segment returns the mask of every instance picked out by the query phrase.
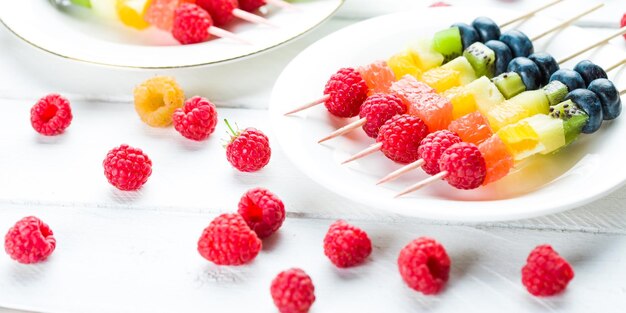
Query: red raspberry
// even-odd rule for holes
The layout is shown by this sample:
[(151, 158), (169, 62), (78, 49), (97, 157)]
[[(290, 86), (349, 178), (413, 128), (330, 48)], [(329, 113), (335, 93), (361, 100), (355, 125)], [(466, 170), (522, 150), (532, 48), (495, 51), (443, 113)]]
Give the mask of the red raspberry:
[(424, 163), (421, 168), (429, 175), (434, 175), (440, 172), (439, 160), (443, 152), (455, 143), (459, 143), (463, 140), (456, 134), (447, 130), (440, 130), (426, 136), (421, 142), (418, 151), (419, 158), (424, 160)]
[(368, 97), (360, 108), (359, 117), (366, 119), (366, 123), (363, 125), (363, 129), (369, 137), (376, 138), (380, 128), (384, 123), (392, 117), (399, 114), (404, 114), (406, 111), (406, 107), (400, 98), (395, 95), (389, 94), (375, 94)]
[(118, 189), (127, 191), (138, 190), (148, 179), (152, 172), (152, 161), (142, 150), (124, 144), (115, 148), (108, 152), (106, 157), (103, 162), (104, 172), (106, 177), (110, 183)]
[(241, 265), (250, 262), (257, 256), (261, 249), (262, 243), (255, 233), (250, 229), (241, 215), (235, 213), (233, 214), (223, 214), (215, 218), (203, 231), (198, 242), (198, 251), (202, 257), (218, 265)]
[(284, 205), (280, 198), (268, 190), (263, 188), (254, 188), (247, 191), (240, 200), (238, 206), (238, 212), (244, 219), (250, 228), (256, 233), (259, 238), (266, 238), (278, 230), (285, 219), (285, 210)]
[(481, 153), (476, 145), (469, 143), (462, 142), (454, 144), (444, 151), (439, 160), (440, 170), (449, 172), (445, 178), (449, 184), (458, 189), (475, 189), (482, 185), (486, 175), (486, 163)]
[(529, 292), (536, 296), (550, 296), (559, 293), (565, 289), (574, 276), (573, 270), (570, 264), (562, 257), (549, 245), (539, 245), (528, 256), (526, 265), (522, 269), (522, 282)]
[(419, 157), (417, 151), (420, 143), (428, 133), (428, 127), (420, 118), (406, 114), (394, 116), (386, 122), (381, 127), (378, 135), (376, 141), (382, 143), (381, 151), (390, 159), (399, 163), (410, 163), (416, 161)]
[(368, 88), (364, 80), (359, 72), (352, 68), (343, 68), (331, 76), (325, 87), (324, 94), (329, 95), (329, 99), (325, 101), (325, 105), (329, 112), (334, 115), (340, 117), (353, 117), (359, 114), (360, 107), (367, 97)]
[(237, 8), (238, 4), (237, 0), (197, 0), (196, 3), (210, 14), (216, 26), (221, 26), (226, 24), (230, 22), (234, 19), (233, 10)]
[(361, 263), (371, 254), (372, 250), (371, 242), (366, 232), (355, 226), (349, 224), (342, 220), (339, 220), (331, 225), (324, 239), (324, 253), (337, 267), (342, 268), (350, 267)]
[(421, 237), (414, 240), (403, 248), (400, 252), (398, 259), (398, 265), (400, 273), (404, 281), (409, 287), (426, 295), (438, 294), (443, 288), (449, 277), (451, 262), (443, 246), (433, 239), (426, 237)]
[(172, 117), (174, 126), (177, 131), (186, 138), (199, 141), (208, 138), (210, 134), (214, 132), (217, 122), (217, 112), (215, 106), (209, 101), (202, 97), (196, 96), (185, 101), (183, 108), (177, 108)]
[(33, 128), (39, 133), (43, 135), (50, 136), (61, 134), (70, 124), (73, 118), (69, 101), (61, 95), (52, 93), (42, 98), (31, 108), (31, 123)]
[[(620, 22), (620, 27), (622, 27), (626, 26), (626, 13), (624, 13)], [(625, 34), (623, 36), (626, 40), (626, 34)]]
[(56, 245), (56, 241), (49, 226), (36, 217), (30, 216), (19, 220), (14, 226), (10, 228), (5, 237), (5, 251), (10, 257), (20, 263), (27, 264), (35, 263), (43, 261), (52, 254)]
[(259, 170), (269, 163), (271, 155), (271, 150), (267, 136), (260, 131), (254, 128), (248, 128), (242, 131), (234, 131), (227, 121), (225, 121), (232, 134), (230, 141), (226, 147), (226, 155), (229, 162), (238, 170), (244, 172), (253, 172)]
[(191, 44), (203, 42), (210, 37), (208, 30), (213, 23), (211, 16), (205, 10), (194, 4), (190, 3), (183, 3), (176, 8), (171, 32), (174, 38), (182, 44)]
[(245, 11), (252, 12), (256, 11), (257, 10), (261, 7), (267, 4), (265, 0), (238, 0), (239, 8)]
[(277, 275), (272, 282), (270, 290), (274, 302), (280, 313), (305, 313), (309, 311), (309, 309), (315, 300), (314, 287), (312, 280), (304, 271), (298, 268), (293, 268), (282, 272)]

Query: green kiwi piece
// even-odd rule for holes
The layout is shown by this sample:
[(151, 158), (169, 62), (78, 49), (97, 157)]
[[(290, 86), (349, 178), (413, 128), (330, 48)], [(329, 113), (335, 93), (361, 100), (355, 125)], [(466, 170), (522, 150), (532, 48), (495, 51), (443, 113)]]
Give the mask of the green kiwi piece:
[(551, 106), (558, 104), (563, 101), (568, 92), (567, 86), (560, 81), (554, 80), (544, 87), (543, 89), (548, 99)]
[(582, 129), (590, 117), (571, 100), (566, 100), (550, 107), (550, 117), (562, 119), (564, 123), (565, 140), (567, 145), (574, 141), (582, 131)]
[(521, 76), (514, 72), (506, 72), (492, 79), (492, 82), (496, 85), (498, 89), (507, 100), (525, 91), (526, 87), (522, 80)]
[(465, 56), (474, 69), (477, 77), (486, 76), (489, 78), (493, 77), (495, 73), (495, 63), (496, 59), (495, 52), (491, 49), (486, 46), (483, 43), (477, 42), (471, 45), (463, 52), (463, 56)]
[(447, 29), (440, 31), (436, 33), (433, 38), (433, 44), (434, 50), (438, 52), (444, 56), (444, 63), (454, 59), (462, 54), (463, 50), (461, 37), (459, 27), (452, 27)]

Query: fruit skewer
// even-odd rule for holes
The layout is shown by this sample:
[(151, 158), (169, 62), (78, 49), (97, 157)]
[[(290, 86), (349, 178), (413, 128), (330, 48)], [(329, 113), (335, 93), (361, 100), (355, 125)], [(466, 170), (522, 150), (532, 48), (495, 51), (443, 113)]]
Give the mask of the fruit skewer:
[[(479, 68), (485, 68), (484, 64), (482, 65), (474, 65), (477, 63), (483, 63), (480, 61), (476, 61), (475, 57), (483, 55), (487, 60), (488, 51), (490, 48), (480, 43), (472, 43), (469, 46), (463, 56), (470, 60), (470, 64), (477, 77), (481, 77), (486, 74), (488, 77), (493, 76), (483, 70), (479, 72)], [(361, 116), (361, 118), (338, 129), (318, 141), (320, 143), (342, 135), (364, 125), (367, 121), (366, 117)], [(603, 6), (603, 4), (599, 4), (567, 20), (562, 22), (546, 31), (529, 40), (534, 41), (546, 35), (570, 24), (581, 17), (594, 11)], [(527, 59), (516, 60), (516, 62), (525, 61), (524, 64), (541, 62), (542, 60), (545, 65), (541, 68), (549, 67), (558, 68), (558, 66), (552, 57), (544, 53), (539, 53), (531, 55), (532, 61)], [(517, 77), (508, 77), (511, 73), (507, 73), (497, 79), (498, 85), (510, 84), (510, 81)], [(452, 64), (441, 66), (451, 68), (453, 67), (458, 68), (462, 67), (462, 62), (457, 62), (462, 60), (458, 58), (450, 62), (455, 62), (459, 65), (451, 66)], [(515, 66), (510, 69), (516, 70), (521, 73), (515, 75), (524, 77), (529, 76), (524, 74), (523, 69), (518, 66)], [(507, 50), (510, 50), (504, 43), (497, 41), (489, 41), (488, 44), (496, 45), (498, 43)], [(529, 86), (530, 88), (522, 86), (518, 88), (518, 92), (524, 89), (536, 89), (538, 86)], [(500, 61), (493, 51), (490, 51), (495, 61)], [(375, 67), (371, 70), (376, 70), (378, 75), (384, 71), (378, 70)], [(457, 116), (463, 115), (453, 112), (453, 116)], [(519, 84), (523, 83), (520, 77), (518, 78)], [(506, 94), (510, 97), (515, 95), (516, 93), (512, 94)], [(429, 85), (436, 87), (432, 82)], [(538, 72), (539, 68), (534, 69)], [(382, 68), (379, 64), (377, 67)], [(467, 45), (464, 41), (464, 46)], [(470, 78), (466, 80), (471, 80), (471, 76)], [(385, 90), (381, 90), (380, 91), (385, 92)], [(507, 59), (511, 62), (510, 58)]]
[[(506, 149), (516, 161), (538, 154), (548, 154), (561, 149), (575, 140), (580, 133), (592, 133), (598, 130), (602, 121), (616, 118), (621, 113), (621, 101), (620, 96), (626, 93), (626, 89), (618, 92), (614, 85), (606, 78), (597, 78), (590, 83), (587, 88), (580, 88), (569, 92), (562, 102), (551, 106), (549, 115), (545, 114), (538, 114), (507, 126), (496, 133), (492, 137), (501, 142), (505, 142)], [(504, 177), (508, 172), (508, 168), (494, 179), (486, 181), (487, 169), (488, 165), (485, 159), (486, 154), (490, 152), (475, 145), (466, 143), (464, 149), (468, 151), (473, 150), (471, 159), (465, 160), (458, 158), (445, 158), (445, 151), (438, 162), (440, 172), (403, 190), (397, 197), (420, 189), (439, 179), (446, 179), (452, 186), (462, 189), (473, 189)], [(469, 177), (470, 184), (466, 184), (468, 180), (456, 171), (459, 169), (471, 174), (478, 173), (485, 173), (474, 177)], [(448, 179), (449, 174), (453, 176), (452, 181)], [(459, 149), (451, 145), (449, 149)], [(452, 165), (444, 164), (451, 161)]]
[[(582, 61), (575, 67), (576, 71), (575, 73), (587, 71), (591, 71), (595, 72), (592, 79), (585, 85), (599, 96), (603, 108), (608, 108), (604, 115), (604, 119), (612, 119), (616, 117), (621, 110), (621, 106), (618, 106), (614, 96), (617, 92), (614, 86), (606, 78), (606, 73), (625, 63), (625, 59), (607, 68), (606, 72), (599, 67), (586, 60)], [(478, 145), (483, 141), (487, 140), (493, 133), (490, 127), (480, 113), (476, 112), (467, 115), (454, 122), (450, 125), (449, 130), (458, 133), (463, 141), (469, 142)], [(558, 104), (564, 99), (568, 91), (567, 87), (561, 81), (551, 82), (544, 90), (551, 89), (553, 93), (550, 97), (549, 104), (551, 106)], [(394, 180), (402, 175), (420, 167), (425, 163), (422, 157), (420, 159), (401, 168), (389, 174), (376, 183), (379, 184)], [(599, 81), (594, 85), (589, 83), (601, 78), (603, 79), (601, 89)], [(456, 122), (461, 125), (458, 127), (454, 127)], [(558, 87), (553, 87), (550, 85), (561, 85)], [(426, 170), (429, 175), (433, 173)], [(605, 95), (613, 94), (613, 96), (605, 96)], [(618, 107), (620, 109), (611, 109)], [(475, 129), (477, 132), (473, 133)], [(596, 122), (599, 126), (599, 122)]]
[(277, 27), (275, 24), (262, 17), (240, 9), (237, 0), (196, 0), (196, 3), (201, 7), (209, 12), (214, 19), (216, 25), (221, 26), (227, 24), (236, 18), (238, 18), (252, 23), (263, 24), (273, 27)]
[[(351, 117), (357, 115), (346, 116), (341, 113), (347, 112), (358, 113), (358, 109), (351, 108), (347, 109), (336, 109), (340, 106), (347, 106), (346, 104), (340, 103), (333, 103), (329, 106), (327, 102), (331, 100), (331, 96), (328, 92), (328, 88), (325, 88), (325, 96), (305, 104), (290, 111), (285, 113), (285, 115), (289, 115), (312, 107), (320, 104), (325, 103), (331, 114), (341, 117)], [(502, 24), (504, 26), (533, 15), (542, 10), (561, 2), (563, 0), (555, 0), (537, 9), (533, 10)], [(487, 23), (478, 23), (481, 25), (482, 33), (489, 33), (489, 30), (494, 30), (491, 32), (496, 32), (499, 37), (500, 27), (488, 18), (483, 19), (479, 18), (474, 22), (483, 20)], [(341, 75), (333, 74), (326, 85), (333, 84), (333, 78), (337, 79), (341, 77)], [(353, 105), (353, 101), (359, 99), (347, 99), (349, 103)], [(443, 60), (440, 60), (436, 65), (440, 65)], [(474, 31), (476, 37), (479, 37), (478, 33)], [(355, 70), (351, 68), (346, 68), (353, 71)], [(339, 71), (346, 70), (346, 69), (343, 69)], [(457, 30), (458, 33), (461, 30)]]
[[(514, 123), (524, 118), (538, 113), (542, 113), (550, 104), (546, 98), (544, 91), (527, 91), (506, 101), (501, 97), (486, 105), (487, 100), (476, 104), (475, 110), (477, 109), (488, 118), (490, 127), (495, 131), (507, 124)], [(437, 112), (445, 101), (439, 96), (434, 94), (422, 83), (416, 81), (410, 82), (410, 77), (405, 77), (393, 85), (397, 85), (408, 78), (409, 82), (394, 92), (398, 94), (403, 92), (408, 94), (400, 97), (405, 98), (405, 102), (410, 103), (409, 113), (418, 116), (423, 119), (429, 127), (431, 132), (441, 129), (447, 128), (450, 123), (444, 123), (446, 127), (433, 123), (430, 119), (435, 119), (437, 123), (441, 122), (441, 115)], [(378, 141), (377, 143), (357, 153), (343, 162), (344, 164), (378, 151), (382, 146), (382, 142)], [(499, 92), (492, 87), (487, 79), (484, 77), (474, 82), (487, 84), (493, 90), (489, 93), (493, 95), (499, 95)], [(564, 94), (576, 88), (565, 89), (561, 85), (561, 92), (555, 91), (556, 94)], [(551, 79), (561, 80), (567, 85), (569, 80), (559, 77), (554, 77), (558, 72), (552, 75)], [(611, 36), (617, 36), (626, 32), (626, 27), (620, 32), (616, 32)], [(610, 38), (602, 38), (599, 42), (605, 42)], [(588, 51), (590, 47), (586, 47), (580, 51)], [(560, 100), (551, 99), (553, 103), (559, 102)], [(528, 107), (533, 103), (538, 103), (538, 105)], [(533, 101), (545, 100), (545, 103)], [(595, 42), (592, 47), (598, 46)], [(501, 102), (508, 105), (500, 105)], [(601, 68), (597, 67), (601, 72)], [(552, 97), (548, 94), (548, 98)]]

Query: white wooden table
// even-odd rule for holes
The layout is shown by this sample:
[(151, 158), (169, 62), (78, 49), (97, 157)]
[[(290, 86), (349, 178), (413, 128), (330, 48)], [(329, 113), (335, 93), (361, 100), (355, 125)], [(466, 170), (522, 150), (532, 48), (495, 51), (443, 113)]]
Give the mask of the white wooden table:
[[(587, 206), (559, 214), (523, 221), (475, 224), (453, 224), (402, 217), (359, 205), (319, 186), (297, 171), (274, 142), (271, 164), (259, 173), (241, 174), (228, 167), (220, 140), (226, 130), (222, 124), (208, 142), (197, 144), (184, 140), (172, 129), (151, 129), (141, 123), (134, 112), (129, 94), (132, 86), (157, 72), (129, 72), (74, 63), (35, 51), (0, 28), (0, 232), (4, 233), (21, 216), (36, 215), (52, 226), (59, 246), (47, 263), (28, 266), (19, 265), (0, 252), (0, 313), (19, 312), (1, 307), (49, 312), (275, 312), (269, 293), (269, 282), (278, 271), (295, 266), (305, 269), (314, 279), (317, 300), (311, 312), (501, 312), (503, 307), (509, 312), (622, 312), (626, 302), (626, 187)], [(355, 20), (336, 18), (314, 33), (270, 53), (221, 68), (186, 70), (165, 73), (176, 75), (189, 94), (201, 94), (228, 108), (219, 109), (220, 117), (262, 129), (272, 138), (272, 129), (264, 109), (274, 79), (291, 58), (311, 42)], [(194, 249), (200, 232), (216, 214), (234, 211), (241, 193), (254, 186), (264, 186), (276, 192), (286, 203), (288, 218), (278, 234), (265, 241), (263, 251), (252, 264), (240, 267), (217, 267), (203, 260)], [(398, 251), (410, 240), (427, 234), (443, 242), (453, 261), (451, 279), (442, 295), (427, 297), (407, 289), (399, 277), (395, 263)], [(535, 298), (526, 293), (520, 281), (520, 270), (530, 249), (541, 243), (549, 243), (573, 264), (576, 276), (565, 294), (550, 298)], [(123, 143), (140, 146), (154, 159), (154, 173), (140, 193), (117, 192), (102, 176), (101, 162), (108, 148)], [(345, 271), (334, 268), (322, 253), (322, 239), (329, 224), (340, 217), (365, 229), (374, 241), (374, 251), (367, 264)], [(41, 138), (33, 132), (28, 121), (29, 108), (37, 98), (50, 91), (66, 93), (72, 102), (75, 119), (67, 134), (54, 138)], [(598, 34), (609, 33), (611, 29), (595, 29)]]

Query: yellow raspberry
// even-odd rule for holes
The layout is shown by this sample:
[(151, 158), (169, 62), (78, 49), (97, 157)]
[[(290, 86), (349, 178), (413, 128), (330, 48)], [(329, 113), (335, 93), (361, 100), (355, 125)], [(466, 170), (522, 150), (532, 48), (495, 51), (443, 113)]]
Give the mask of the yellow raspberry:
[(135, 108), (142, 121), (151, 126), (156, 127), (164, 127), (172, 124), (172, 114), (178, 108), (182, 107), (185, 99), (184, 92), (173, 77), (163, 76), (157, 76), (147, 80), (134, 88), (134, 98)]

